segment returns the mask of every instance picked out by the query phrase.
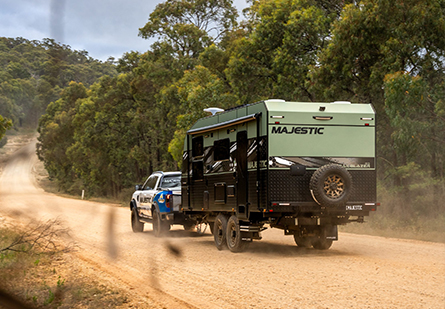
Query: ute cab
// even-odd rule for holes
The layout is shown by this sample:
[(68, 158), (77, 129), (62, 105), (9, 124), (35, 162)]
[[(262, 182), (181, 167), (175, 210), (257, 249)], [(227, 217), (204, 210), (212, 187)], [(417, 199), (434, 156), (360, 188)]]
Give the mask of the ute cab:
[(170, 230), (170, 225), (182, 222), (184, 218), (179, 209), (180, 203), (180, 186), (181, 176), (180, 172), (164, 172), (158, 171), (150, 175), (146, 180), (143, 185), (136, 185), (130, 204), (132, 230), (135, 232), (142, 232), (144, 228), (144, 223), (152, 223), (154, 231), (156, 236), (160, 236), (164, 232)]

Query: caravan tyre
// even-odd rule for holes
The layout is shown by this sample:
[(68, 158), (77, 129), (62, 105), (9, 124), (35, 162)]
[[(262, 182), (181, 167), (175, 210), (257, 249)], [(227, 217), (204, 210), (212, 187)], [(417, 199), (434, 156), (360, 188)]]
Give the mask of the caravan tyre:
[(352, 178), (349, 172), (342, 166), (335, 164), (329, 164), (321, 167), (312, 175), (310, 182), (310, 190), (316, 202), (322, 206), (332, 207), (345, 206), (352, 192)]
[(222, 250), (227, 245), (226, 240), (227, 219), (227, 217), (226, 216), (222, 214), (218, 214), (215, 221), (213, 231), (214, 238), (215, 244), (218, 250)]
[(320, 238), (316, 238), (312, 243), (313, 247), (318, 250), (326, 250), (330, 248), (333, 242), (334, 241)]
[(240, 226), (238, 218), (234, 215), (232, 215), (229, 219), (227, 225), (227, 233), (226, 235), (227, 245), (230, 251), (235, 252), (241, 252), (245, 249), (247, 242), (242, 240), (242, 238), (240, 230)]
[(294, 238), (295, 242), (296, 243), (298, 247), (305, 248), (311, 248), (312, 246), (312, 237), (304, 237), (294, 234)]

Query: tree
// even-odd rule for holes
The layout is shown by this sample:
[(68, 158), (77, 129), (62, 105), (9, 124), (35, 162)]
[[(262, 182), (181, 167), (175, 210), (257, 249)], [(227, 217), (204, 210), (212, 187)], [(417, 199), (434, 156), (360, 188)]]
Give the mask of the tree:
[(173, 139), (169, 145), (168, 150), (179, 165), (181, 165), (183, 148), (186, 132), (198, 119), (208, 115), (203, 109), (210, 107), (216, 107), (225, 108), (233, 106), (236, 102), (236, 98), (222, 80), (210, 72), (210, 70), (203, 66), (197, 66), (194, 70), (186, 71), (183, 78), (173, 86), (177, 92), (181, 106), (181, 113), (177, 118), (176, 131)]
[(204, 48), (214, 42), (218, 42), (223, 36), (228, 31), (236, 24), (237, 12), (233, 6), (231, 0), (168, 0), (157, 5), (155, 10), (150, 15), (149, 20), (145, 26), (139, 29), (139, 35), (144, 38), (157, 37), (172, 48), (178, 58), (197, 58)]
[(87, 97), (87, 91), (82, 83), (71, 82), (67, 88), (62, 91), (60, 99), (49, 104), (46, 114), (42, 116), (39, 122), (38, 132), (40, 133), (37, 145), (37, 152), (39, 159), (43, 161), (46, 169), (48, 171), (50, 178), (58, 180), (61, 188), (66, 190), (75, 179), (75, 175), (72, 164), (67, 155), (67, 151), (73, 143), (74, 129), (73, 120), (76, 113), (76, 105), (78, 100)]
[[(152, 127), (150, 134), (142, 135), (150, 149), (145, 154), (156, 167), (171, 167), (172, 159), (168, 151), (161, 145), (168, 145), (173, 138), (177, 116), (185, 113), (183, 109), (185, 105), (176, 85), (186, 71), (192, 71), (201, 61), (199, 57), (208, 47), (223, 41), (225, 37), (236, 24), (237, 12), (230, 0), (193, 1), (187, 0), (168, 0), (165, 2), (157, 5), (156, 9), (151, 13), (148, 23), (140, 30), (139, 35), (145, 38), (158, 37), (159, 41), (152, 45), (152, 52), (147, 52), (151, 60), (146, 59), (141, 62), (139, 68), (135, 70), (135, 95), (137, 104), (144, 104), (150, 112), (148, 122)], [(160, 80), (155, 74), (162, 74)], [(149, 87), (140, 87), (148, 83)], [(181, 138), (176, 135), (175, 141)], [(153, 91), (155, 85), (157, 90)], [(142, 114), (139, 119), (143, 119)]]
[(87, 51), (73, 51), (69, 46), (57, 44), (54, 40), (46, 39), (42, 41), (31, 41), (21, 38), (0, 38), (0, 114), (12, 121), (14, 128), (25, 126), (34, 127), (50, 102), (56, 101), (60, 96), (60, 91), (72, 81), (80, 82), (87, 86), (91, 84), (104, 74), (115, 75), (116, 71), (112, 63), (103, 63), (88, 56)]
[(312, 90), (317, 93), (320, 98), (331, 100), (348, 100), (356, 102), (367, 102), (374, 103), (379, 114), (383, 114), (383, 81), (386, 74), (401, 71), (406, 71), (413, 75), (425, 75), (430, 66), (443, 70), (443, 61), (445, 46), (445, 38), (440, 34), (445, 28), (445, 2), (441, 0), (395, 0), (366, 0), (347, 5), (341, 15), (341, 19), (334, 24), (329, 44), (319, 55), (318, 63), (313, 66), (311, 78)]
[(389, 117), (391, 125), (394, 129), (391, 137), (394, 142), (394, 148), (398, 158), (397, 163), (404, 166), (410, 162), (415, 162), (426, 170), (432, 171), (432, 177), (444, 178), (445, 174), (445, 105), (444, 101), (445, 87), (445, 75), (440, 84), (430, 87), (424, 79), (418, 76), (414, 77), (406, 73), (398, 72), (385, 76), (385, 110)]
[(310, 67), (316, 64), (318, 60), (318, 54), (327, 44), (330, 34), (330, 27), (333, 21), (337, 19), (342, 5), (341, 1), (284, 0), (268, 0), (266, 1), (255, 1), (250, 9), (250, 23), (246, 29), (252, 29), (248, 36), (239, 39), (233, 43), (232, 54), (227, 72), (232, 87), (242, 103), (246, 103), (269, 98), (280, 98), (290, 100), (314, 100), (313, 96), (308, 88), (308, 75)]
[(6, 131), (12, 124), (13, 123), (9, 120), (4, 118), (0, 115), (0, 140), (2, 139)]

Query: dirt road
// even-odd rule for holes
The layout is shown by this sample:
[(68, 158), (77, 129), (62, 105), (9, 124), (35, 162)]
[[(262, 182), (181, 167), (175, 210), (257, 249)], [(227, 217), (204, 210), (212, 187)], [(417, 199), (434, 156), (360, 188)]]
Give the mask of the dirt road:
[[(210, 233), (200, 236), (175, 227), (167, 238), (155, 238), (148, 223), (143, 234), (134, 234), (131, 229), (129, 209), (91, 202), (64, 198), (46, 193), (35, 185), (32, 173), (33, 165), (36, 161), (34, 143), (14, 153), (13, 159), (7, 162), (0, 177), (0, 215), (16, 217), (24, 222), (60, 217), (71, 230), (72, 237), (79, 247), (78, 257), (96, 270), (98, 277), (111, 278), (137, 297), (145, 300), (143, 307), (150, 303), (153, 307), (176, 308), (401, 308), (445, 308), (445, 244), (394, 239), (340, 233), (339, 240), (327, 251), (297, 248), (291, 236), (284, 236), (281, 230), (268, 229), (263, 234), (263, 240), (252, 243), (247, 252), (237, 254), (216, 250)], [(180, 255), (174, 254), (170, 247), (180, 250)]]

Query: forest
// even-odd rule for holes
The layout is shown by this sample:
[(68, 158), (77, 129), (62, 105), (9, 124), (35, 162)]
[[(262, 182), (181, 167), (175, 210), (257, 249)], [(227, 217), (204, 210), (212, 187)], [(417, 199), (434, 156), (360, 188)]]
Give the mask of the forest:
[(138, 31), (141, 39), (156, 39), (145, 53), (127, 52), (118, 60), (111, 59), (105, 63), (89, 58), (87, 52), (74, 51), (49, 39), (39, 42), (16, 39), (0, 38), (0, 138), (6, 130), (26, 125), (38, 125), (39, 138), (37, 152), (53, 181), (57, 183), (62, 192), (77, 193), (84, 189), (87, 195), (116, 197), (124, 190), (129, 190), (154, 170), (177, 170), (180, 166), (185, 132), (197, 119), (206, 115), (202, 110), (207, 107), (227, 108), (271, 98), (299, 101), (328, 102), (342, 100), (374, 104), (378, 119), (378, 140), (377, 144), (379, 197), (387, 206), (380, 212), (408, 222), (423, 216), (444, 216), (445, 177), (445, 0), (249, 0), (249, 7), (242, 12), (236, 11), (231, 0), (168, 0), (158, 5)]

